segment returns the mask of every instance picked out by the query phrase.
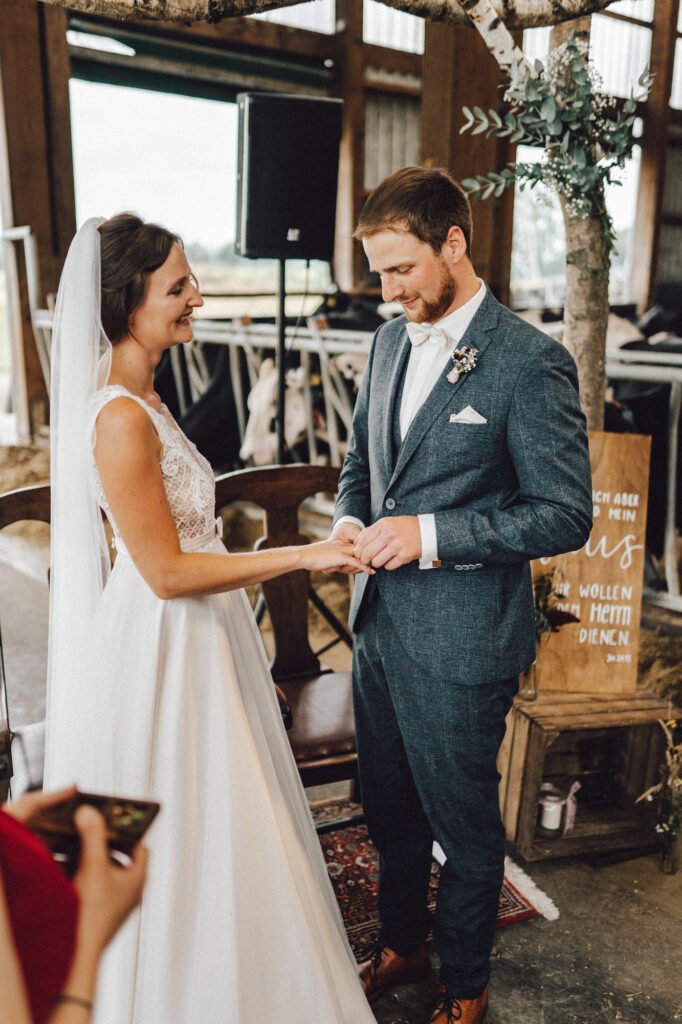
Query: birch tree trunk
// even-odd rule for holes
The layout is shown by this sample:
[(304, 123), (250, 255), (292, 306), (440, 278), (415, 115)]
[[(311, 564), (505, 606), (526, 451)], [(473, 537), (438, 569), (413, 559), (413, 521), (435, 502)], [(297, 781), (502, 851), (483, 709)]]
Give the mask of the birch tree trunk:
[(581, 218), (570, 215), (563, 200), (562, 205), (566, 235), (566, 288), (564, 310), (564, 342), (576, 360), (579, 378), (581, 403), (590, 430), (602, 430), (604, 425), (605, 365), (606, 337), (609, 311), (608, 294), (610, 261), (604, 240), (602, 223), (597, 217)]
[(491, 0), (461, 0), (461, 4), (470, 20), (480, 35), (502, 71), (509, 77), (514, 61), (527, 64), (532, 75), (536, 73), (534, 69), (526, 59), (521, 48), (517, 46), (510, 31), (505, 22), (500, 18), (496, 9)]
[[(602, 430), (604, 425), (605, 371), (606, 340), (609, 310), (608, 298), (610, 259), (604, 238), (602, 221), (596, 217), (577, 217), (571, 214), (562, 196), (561, 201), (566, 237), (566, 290), (564, 308), (564, 342), (576, 360), (579, 376), (581, 404), (590, 430)], [(573, 33), (589, 43), (590, 19), (584, 18), (567, 25), (554, 26), (551, 35), (551, 50), (560, 45)], [(600, 206), (605, 202), (602, 193)]]
[[(604, 415), (606, 334), (608, 319), (608, 291), (610, 262), (600, 218), (584, 218), (573, 216), (562, 199), (561, 203), (566, 235), (566, 289), (564, 309), (564, 342), (575, 358), (578, 368), (581, 403), (587, 418), (589, 430), (603, 429)], [(503, 72), (509, 75), (514, 61), (526, 61), (505, 24), (499, 18), (491, 0), (461, 0), (462, 5)], [(573, 33), (589, 45), (590, 21), (589, 17), (553, 27), (550, 48), (559, 47)]]
[[(300, 3), (300, 0), (44, 0), (44, 2), (69, 9), (95, 15), (130, 20), (157, 19), (186, 22), (202, 21), (217, 22), (223, 19), (246, 16)], [(513, 29), (551, 25), (603, 9), (615, 0), (492, 0), (497, 16)], [(432, 20), (460, 26), (470, 26), (471, 22), (462, 4), (456, 0), (380, 0), (388, 6)]]

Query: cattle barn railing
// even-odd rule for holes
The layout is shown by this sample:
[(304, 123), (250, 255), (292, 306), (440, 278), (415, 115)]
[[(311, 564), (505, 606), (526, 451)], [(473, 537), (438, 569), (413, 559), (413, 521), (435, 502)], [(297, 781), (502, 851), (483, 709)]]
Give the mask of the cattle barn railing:
[[(304, 423), (310, 461), (315, 462), (320, 456), (320, 440), (327, 444), (330, 464), (341, 466), (346, 448), (346, 439), (350, 436), (353, 411), (352, 389), (348, 388), (348, 380), (358, 382), (364, 369), (373, 336), (371, 332), (330, 329), (322, 318), (310, 318), (305, 326), (287, 328), (285, 335), (287, 350), (299, 353), (301, 368), (301, 390), (305, 413)], [(196, 369), (197, 357), (205, 343), (229, 347), (230, 372), (241, 442), (245, 442), (249, 424), (248, 397), (257, 384), (264, 358), (275, 353), (277, 341), (275, 324), (254, 324), (242, 319), (226, 323), (198, 319), (194, 326), (194, 341), (187, 348), (189, 376), (197, 381)], [(319, 373), (324, 411), (324, 428), (320, 430), (315, 427), (312, 375)], [(178, 392), (182, 392), (181, 401), (186, 400), (180, 369), (180, 353), (172, 349), (171, 356)], [(244, 387), (241, 363), (242, 357), (246, 364), (249, 383), (248, 392)], [(313, 372), (313, 356), (318, 362)]]

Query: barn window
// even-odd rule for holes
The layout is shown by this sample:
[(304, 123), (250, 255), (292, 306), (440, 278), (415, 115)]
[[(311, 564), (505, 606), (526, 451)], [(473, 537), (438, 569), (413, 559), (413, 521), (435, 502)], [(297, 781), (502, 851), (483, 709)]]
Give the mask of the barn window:
[(363, 25), (363, 38), (364, 42), (415, 53), (424, 53), (424, 19), (389, 7), (374, 0), (364, 0)]
[[(236, 93), (249, 88), (257, 73), (259, 86), (285, 86), (323, 95), (328, 91), (329, 71), (275, 58), (249, 66), (250, 56), (210, 47), (183, 47), (176, 41), (160, 40), (139, 29), (101, 28), (98, 23), (72, 17), (70, 37), (73, 74), (70, 91), (77, 217), (79, 224), (92, 215), (110, 216), (125, 209), (166, 225), (181, 236), (206, 300), (202, 317), (273, 316), (276, 308), (277, 264), (271, 260), (248, 260), (235, 255), (237, 120)], [(309, 269), (299, 260), (287, 264), (287, 314), (311, 313), (331, 279), (328, 264), (313, 260)]]

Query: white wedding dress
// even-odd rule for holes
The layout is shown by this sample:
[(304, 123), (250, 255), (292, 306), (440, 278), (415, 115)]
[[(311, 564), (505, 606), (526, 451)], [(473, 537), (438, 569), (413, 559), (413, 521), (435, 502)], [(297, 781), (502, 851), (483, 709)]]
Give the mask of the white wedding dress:
[[(82, 709), (81, 739), (73, 753), (80, 787), (160, 800), (162, 809), (149, 834), (150, 866), (142, 906), (114, 941), (103, 962), (96, 1001), (95, 1024), (368, 1024), (375, 1021), (361, 990), (307, 804), (283, 726), (259, 634), (244, 592), (163, 600), (154, 595), (116, 535), (117, 558), (98, 607), (90, 645), (91, 703)], [(94, 394), (93, 422), (104, 404), (119, 397), (134, 398), (149, 414), (163, 445), (161, 471), (183, 550), (226, 553), (215, 531), (213, 473), (165, 409), (160, 413), (119, 386), (109, 386)], [(112, 522), (92, 458), (99, 501)]]

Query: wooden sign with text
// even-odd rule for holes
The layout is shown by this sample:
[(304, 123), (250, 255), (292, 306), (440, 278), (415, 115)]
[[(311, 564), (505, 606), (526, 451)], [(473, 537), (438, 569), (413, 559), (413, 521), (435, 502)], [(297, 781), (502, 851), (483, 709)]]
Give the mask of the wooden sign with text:
[(537, 661), (539, 691), (635, 693), (636, 685), (645, 547), (645, 533), (649, 470), (650, 438), (645, 436), (594, 432), (589, 437), (593, 484), (593, 529), (587, 543), (580, 551), (532, 562), (533, 579), (553, 571), (556, 594), (551, 600), (550, 607), (573, 614), (579, 621), (566, 624), (544, 638), (538, 646)]

